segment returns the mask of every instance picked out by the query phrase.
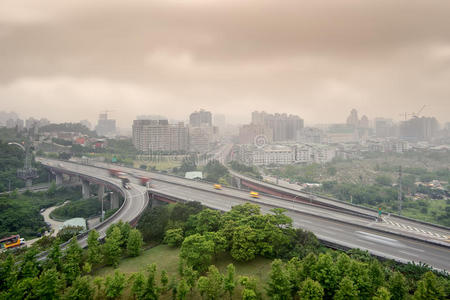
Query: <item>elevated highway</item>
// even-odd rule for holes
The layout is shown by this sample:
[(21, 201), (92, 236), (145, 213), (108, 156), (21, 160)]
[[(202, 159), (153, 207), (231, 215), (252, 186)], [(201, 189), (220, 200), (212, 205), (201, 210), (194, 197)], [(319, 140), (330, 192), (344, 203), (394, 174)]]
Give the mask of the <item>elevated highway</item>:
[[(80, 165), (77, 164), (39, 158), (38, 160), (53, 172), (59, 172), (73, 176), (77, 176), (82, 180), (105, 186), (110, 189), (121, 194), (124, 198), (124, 201), (121, 207), (117, 210), (115, 214), (103, 222), (94, 227), (99, 233), (101, 238), (105, 237), (107, 228), (112, 224), (119, 222), (121, 220), (132, 224), (135, 223), (148, 204), (148, 196), (146, 187), (136, 184), (131, 184), (129, 190), (123, 188), (119, 179), (109, 177), (107, 172), (98, 168)], [(85, 247), (87, 246), (87, 234), (78, 237), (80, 246)]]
[[(230, 172), (234, 177), (239, 178), (242, 186), (269, 194), (274, 195), (288, 199), (295, 199), (303, 202), (325, 207), (333, 208), (342, 212), (353, 213), (369, 216), (377, 219), (378, 213), (376, 210), (352, 204), (339, 200), (303, 192), (279, 185), (265, 182), (248, 177), (231, 170)], [(450, 229), (446, 227), (404, 217), (383, 212), (381, 221), (379, 225), (388, 231), (399, 232), (406, 235), (422, 238), (428, 240), (447, 241), (450, 237)]]
[[(198, 201), (211, 208), (226, 211), (235, 205), (251, 202), (257, 203), (261, 208), (262, 212), (267, 213), (274, 207), (282, 207), (287, 209), (286, 215), (290, 216), (293, 220), (294, 226), (312, 231), (323, 241), (346, 248), (357, 248), (364, 249), (378, 256), (397, 260), (403, 262), (413, 261), (425, 263), (435, 268), (450, 271), (450, 250), (448, 245), (429, 242), (393, 231), (391, 232), (384, 230), (381, 223), (377, 223), (372, 216), (354, 214), (320, 206), (264, 195), (257, 199), (250, 198), (247, 192), (230, 188), (224, 188), (218, 191), (213, 189), (210, 184), (162, 174), (148, 172), (131, 168), (120, 167), (121, 170), (133, 176), (147, 176), (153, 179), (152, 189), (148, 190), (151, 195), (171, 201)], [(52, 160), (42, 159), (41, 162), (47, 165), (52, 164), (60, 168), (108, 181), (115, 181), (108, 177), (108, 164), (100, 164), (96, 167)], [(133, 182), (131, 191), (126, 191), (132, 193), (129, 204), (133, 207), (136, 203), (140, 208), (130, 207), (117, 217), (117, 221), (121, 218), (125, 221), (132, 220), (142, 208), (139, 194), (145, 189)]]

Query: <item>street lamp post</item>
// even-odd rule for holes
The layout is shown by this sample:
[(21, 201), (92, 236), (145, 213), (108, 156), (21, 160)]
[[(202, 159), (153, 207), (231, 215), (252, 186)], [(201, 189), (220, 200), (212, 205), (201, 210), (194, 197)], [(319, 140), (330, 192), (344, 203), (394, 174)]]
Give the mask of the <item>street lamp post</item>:
[(292, 200), (292, 207), (294, 210), (295, 203), (296, 198), (297, 200), (298, 195), (296, 195)]

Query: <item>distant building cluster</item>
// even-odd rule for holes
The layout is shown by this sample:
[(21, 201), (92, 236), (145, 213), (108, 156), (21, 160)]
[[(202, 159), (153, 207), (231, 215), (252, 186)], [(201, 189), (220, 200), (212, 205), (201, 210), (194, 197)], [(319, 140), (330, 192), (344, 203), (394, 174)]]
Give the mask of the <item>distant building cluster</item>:
[(306, 164), (313, 163), (317, 163), (321, 164), (329, 162), (336, 156), (336, 148), (331, 146), (319, 144), (287, 144), (283, 145), (267, 145), (263, 147), (259, 147), (252, 145), (240, 145), (238, 152), (239, 158), (243, 163), (251, 165), (262, 165), (266, 166), (271, 165), (284, 165), (296, 163)]
[(204, 153), (210, 150), (217, 144), (218, 138), (218, 127), (213, 126), (212, 121), (212, 115), (210, 111), (201, 110), (192, 113), (189, 117), (189, 124), (186, 126), (182, 121), (175, 124), (170, 124), (167, 119), (158, 118), (148, 119), (141, 117), (133, 121), (132, 132), (134, 146), (140, 151), (146, 152), (157, 151), (171, 152), (178, 151), (187, 151)]

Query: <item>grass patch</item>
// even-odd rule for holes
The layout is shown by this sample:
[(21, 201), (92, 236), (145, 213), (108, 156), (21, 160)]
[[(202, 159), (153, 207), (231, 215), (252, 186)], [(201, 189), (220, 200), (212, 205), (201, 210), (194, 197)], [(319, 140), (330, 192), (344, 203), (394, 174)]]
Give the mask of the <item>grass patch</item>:
[[(120, 263), (118, 269), (129, 276), (133, 273), (145, 270), (146, 266), (153, 263), (157, 264), (158, 276), (162, 270), (166, 270), (170, 278), (175, 277), (179, 278), (178, 273), (178, 264), (180, 248), (173, 248), (167, 245), (159, 245), (150, 249), (143, 251), (141, 255), (137, 257), (123, 259)], [(271, 268), (271, 260), (263, 257), (259, 257), (249, 262), (235, 262), (228, 253), (224, 253), (212, 262), (222, 273), (226, 273), (226, 268), (228, 264), (233, 263), (236, 269), (236, 279), (240, 276), (248, 276), (256, 278), (258, 282), (258, 290), (265, 296), (264, 285), (268, 279)], [(114, 269), (111, 267), (104, 267), (94, 271), (93, 276), (100, 276), (105, 277), (114, 274)], [(239, 284), (236, 288), (233, 299), (241, 299), (241, 294), (242, 290)], [(199, 299), (200, 295), (195, 294), (189, 295), (187, 299)], [(161, 299), (171, 299), (171, 292), (161, 296)], [(127, 290), (125, 294), (130, 294)], [(159, 275), (158, 282), (159, 284)]]

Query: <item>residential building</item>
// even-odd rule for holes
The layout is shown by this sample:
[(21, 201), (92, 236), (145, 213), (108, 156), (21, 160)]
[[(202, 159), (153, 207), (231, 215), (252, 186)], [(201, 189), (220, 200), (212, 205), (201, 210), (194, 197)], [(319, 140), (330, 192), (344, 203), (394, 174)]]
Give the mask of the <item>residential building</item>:
[(144, 152), (155, 151), (166, 151), (170, 152), (175, 151), (188, 151), (188, 130), (181, 121), (177, 124), (169, 124), (167, 120), (134, 120), (132, 128), (133, 143), (136, 148), (137, 149)]
[(207, 152), (212, 149), (213, 145), (217, 143), (217, 127), (207, 126), (203, 126), (193, 127), (189, 126), (189, 150), (193, 152), (198, 152), (203, 153)]
[(108, 117), (107, 113), (102, 113), (98, 115), (100, 116), (99, 117), (97, 125), (95, 129), (96, 133), (100, 136), (105, 136), (109, 137), (111, 136), (115, 136), (116, 132), (116, 120), (112, 119), (108, 119)]
[(265, 112), (260, 112), (256, 111), (252, 113), (252, 124), (267, 127), (271, 129), (273, 133), (273, 142), (282, 141), (295, 141), (297, 138), (300, 131), (304, 126), (304, 121), (300, 117), (295, 115), (279, 114), (269, 114)]
[(252, 123), (253, 124), (243, 125), (243, 126), (239, 128), (239, 144), (255, 144), (256, 140), (257, 137), (261, 137), (263, 138), (265, 142), (263, 143), (272, 143), (273, 141), (273, 130), (270, 128), (266, 126), (260, 124), (256, 124)]
[(189, 120), (189, 125), (193, 127), (208, 126), (212, 126), (212, 116), (211, 112), (207, 111), (206, 111), (202, 109), (191, 114)]
[(439, 125), (437, 121), (434, 117), (414, 117), (410, 119), (401, 123), (400, 128), (400, 137), (407, 140), (416, 141), (428, 141), (432, 139), (436, 134), (439, 128)]

